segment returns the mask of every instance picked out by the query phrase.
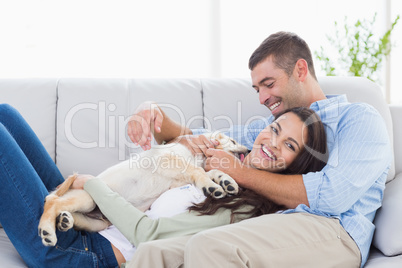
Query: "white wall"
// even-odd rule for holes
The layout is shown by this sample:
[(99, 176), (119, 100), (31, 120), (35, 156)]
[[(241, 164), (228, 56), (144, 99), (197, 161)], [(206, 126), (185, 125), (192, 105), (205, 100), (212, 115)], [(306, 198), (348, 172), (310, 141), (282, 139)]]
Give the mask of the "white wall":
[[(384, 33), (386, 23), (385, 0), (284, 0), (280, 1), (268, 0), (118, 0), (0, 0), (0, 78), (13, 77), (142, 77), (146, 78), (159, 77), (249, 77), (249, 71), (247, 67), (248, 58), (253, 51), (269, 34), (281, 30), (296, 32), (309, 43), (312, 51), (319, 49), (320, 45), (328, 46), (325, 35), (333, 33), (335, 20), (342, 21), (345, 15), (352, 22), (360, 18), (371, 18), (377, 11), (378, 33)], [(391, 101), (402, 102), (401, 84), (397, 79), (402, 70), (398, 61), (402, 56), (402, 19), (397, 26), (393, 39), (396, 44), (391, 60)], [(402, 13), (401, 0), (390, 0), (392, 5), (392, 18)]]
[(402, 67), (401, 63), (402, 59), (402, 0), (391, 0), (391, 18), (395, 18), (399, 14), (401, 17), (395, 30), (392, 37), (392, 41), (395, 46), (391, 52), (390, 67), (391, 71), (390, 74), (391, 78), (390, 85), (390, 103), (402, 103), (402, 82), (401, 77), (402, 71)]

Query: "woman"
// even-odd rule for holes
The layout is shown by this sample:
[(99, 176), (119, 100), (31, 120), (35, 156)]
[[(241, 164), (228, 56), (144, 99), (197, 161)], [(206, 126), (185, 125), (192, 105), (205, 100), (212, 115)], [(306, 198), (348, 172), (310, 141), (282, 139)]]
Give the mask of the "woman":
[[(42, 245), (41, 240), (37, 235), (37, 228), (40, 216), (43, 210), (43, 202), (48, 192), (64, 181), (62, 176), (34, 133), (17, 111), (7, 104), (1, 104), (0, 109), (0, 176), (2, 187), (0, 187), (0, 221), (8, 236), (21, 256), (29, 267), (116, 267), (125, 260), (118, 250), (103, 236), (98, 233), (90, 233), (71, 230), (65, 233), (57, 232), (58, 244), (54, 247), (46, 247)], [(112, 222), (133, 244), (137, 245), (142, 241), (174, 236), (191, 234), (207, 229), (271, 211), (259, 208), (255, 212), (252, 208), (255, 204), (247, 200), (247, 205), (233, 209), (217, 209), (215, 215), (206, 215), (199, 217), (199, 211), (187, 212), (171, 218), (162, 218), (158, 220), (152, 220), (110, 190), (99, 180), (90, 176), (81, 176), (80, 184), (89, 192), (103, 212)], [(262, 133), (256, 140), (255, 146), (245, 161), (244, 165), (250, 165), (254, 167), (274, 171), (294, 172), (292, 166), (298, 166), (305, 149), (304, 142), (307, 139), (307, 144), (311, 149), (326, 152), (313, 146), (315, 140), (325, 140), (322, 124), (318, 121), (312, 124), (307, 124), (308, 131), (301, 134), (300, 130), (304, 125), (305, 120), (293, 115), (299, 113), (295, 110), (284, 114), (275, 121), (280, 124), (268, 127), (271, 131)], [(288, 151), (277, 150), (279, 144), (273, 145), (277, 148), (267, 150), (269, 141), (283, 140), (281, 134), (277, 131), (280, 125), (282, 134), (286, 128), (285, 122), (291, 122), (299, 127), (297, 137), (292, 134), (284, 141)], [(305, 164), (314, 168), (321, 165), (314, 164), (317, 160), (313, 157)], [(311, 126), (317, 127), (323, 131), (310, 130)], [(319, 118), (312, 111), (311, 116)], [(322, 135), (310, 137), (319, 133)], [(312, 168), (305, 171), (314, 171)]]
[[(324, 128), (317, 114), (308, 108), (298, 107), (288, 109), (276, 115), (276, 120), (259, 134), (254, 142), (253, 149), (244, 160), (244, 164), (260, 169), (283, 174), (305, 174), (311, 172), (319, 171), (324, 167), (328, 157), (327, 152), (326, 136)], [(277, 204), (248, 189), (241, 189), (240, 193), (235, 196), (230, 196), (224, 199), (213, 199), (210, 195), (204, 203), (197, 204), (189, 209), (200, 212), (204, 215), (213, 215), (219, 208), (224, 207), (232, 210), (232, 217), (237, 214), (243, 214), (253, 217), (276, 212), (281, 209), (285, 209), (285, 207)], [(249, 204), (252, 208), (250, 211), (244, 212), (237, 211), (245, 204)], [(307, 132), (301, 132), (300, 130), (303, 125), (307, 128)], [(304, 137), (291, 138), (298, 134), (305, 135)], [(282, 156), (274, 162), (272, 158), (278, 158), (278, 155)], [(282, 146), (276, 144), (280, 141), (283, 142)], [(302, 140), (302, 146), (296, 141)], [(265, 157), (258, 157), (258, 153)], [(289, 118), (285, 119), (286, 114)]]

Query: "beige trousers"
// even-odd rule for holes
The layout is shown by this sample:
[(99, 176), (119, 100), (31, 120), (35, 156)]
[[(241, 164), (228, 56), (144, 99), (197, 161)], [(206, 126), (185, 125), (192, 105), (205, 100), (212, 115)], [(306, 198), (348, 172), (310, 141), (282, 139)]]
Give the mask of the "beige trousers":
[(297, 267), (316, 268), (331, 267), (360, 267), (361, 259), (360, 252), (354, 241), (342, 227), (337, 219), (330, 219), (305, 213), (294, 213), (292, 214), (271, 214), (204, 231), (192, 236), (181, 237), (152, 241), (140, 244), (128, 267), (146, 268), (150, 267), (154, 268), (163, 267), (171, 268), (182, 267), (190, 268), (219, 267), (261, 267), (266, 268)]

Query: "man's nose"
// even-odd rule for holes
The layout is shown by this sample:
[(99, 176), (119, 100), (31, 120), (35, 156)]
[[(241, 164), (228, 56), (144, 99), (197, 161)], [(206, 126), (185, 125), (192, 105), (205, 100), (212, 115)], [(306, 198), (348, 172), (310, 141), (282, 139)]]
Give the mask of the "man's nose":
[(270, 94), (265, 90), (260, 90), (259, 93), (259, 98), (260, 104), (265, 105), (268, 101), (270, 97)]

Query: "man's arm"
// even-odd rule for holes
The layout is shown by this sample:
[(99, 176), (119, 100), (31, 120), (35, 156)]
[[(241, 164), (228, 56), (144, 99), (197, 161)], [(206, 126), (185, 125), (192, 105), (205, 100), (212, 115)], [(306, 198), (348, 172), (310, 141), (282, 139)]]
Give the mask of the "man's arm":
[(248, 167), (241, 179), (235, 179), (239, 184), (244, 187), (252, 190), (262, 195), (276, 203), (284, 206), (288, 208), (296, 208), (300, 204), (310, 205), (307, 196), (306, 189), (303, 182), (303, 175), (283, 175), (255, 169), (255, 168)]
[(232, 155), (224, 151), (220, 150), (208, 149), (207, 154), (208, 158), (205, 167), (206, 170), (217, 169), (221, 170), (235, 179), (238, 184), (243, 187), (254, 191), (262, 195), (278, 204), (283, 205), (288, 208), (295, 208), (297, 205), (302, 204), (309, 205), (306, 190), (304, 186), (302, 175), (283, 175), (269, 172), (263, 170), (259, 170), (243, 164)]
[[(358, 104), (348, 109), (347, 114), (340, 119), (335, 128), (330, 130), (334, 133), (332, 144), (332, 149), (330, 153), (328, 162), (321, 172), (307, 174), (303, 176), (304, 182), (307, 192), (310, 208), (316, 210), (332, 215), (339, 215), (347, 211), (354, 205), (363, 211), (368, 208), (368, 203), (374, 203), (379, 206), (381, 202), (382, 191), (385, 186), (386, 174), (390, 166), (392, 153), (389, 141), (389, 138), (383, 118), (375, 109), (368, 105)], [(360, 199), (365, 195), (365, 200)], [(364, 205), (358, 202), (366, 203)]]
[[(328, 163), (321, 172), (310, 173), (302, 175), (287, 175), (275, 174), (264, 171), (246, 167), (239, 162), (235, 165), (226, 159), (234, 159), (221, 151), (209, 150), (207, 153), (210, 157), (207, 169), (219, 169), (232, 176), (241, 186), (251, 189), (273, 201), (289, 208), (294, 208), (300, 204), (304, 204), (315, 210), (334, 215), (338, 215), (350, 209), (366, 192), (389, 167), (391, 153), (385, 125), (381, 116), (374, 109), (367, 106), (355, 106), (348, 112), (348, 116), (341, 118), (341, 120), (332, 131), (331, 135), (334, 139)], [(215, 165), (211, 165), (212, 161), (216, 161)], [(225, 164), (219, 167), (219, 163)]]

